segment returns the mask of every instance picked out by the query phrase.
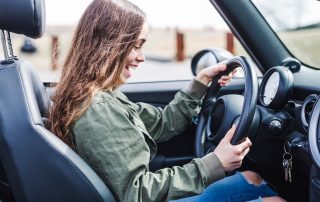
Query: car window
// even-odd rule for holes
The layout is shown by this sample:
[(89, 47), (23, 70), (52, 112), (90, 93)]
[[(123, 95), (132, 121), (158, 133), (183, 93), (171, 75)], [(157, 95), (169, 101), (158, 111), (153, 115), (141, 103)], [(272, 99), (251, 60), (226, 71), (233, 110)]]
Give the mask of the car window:
[[(143, 0), (131, 0), (146, 12), (150, 29), (147, 41), (144, 46), (144, 52), (147, 60), (138, 68), (134, 71), (133, 75), (128, 82), (162, 81), (175, 80), (184, 80), (193, 78), (190, 66), (191, 58), (196, 52), (202, 49), (215, 47), (227, 49), (233, 52), (234, 55), (243, 55), (249, 57), (235, 37), (234, 38), (226, 24), (216, 11), (209, 1), (187, 0), (189, 1), (177, 0), (159, 0), (155, 1)], [(36, 40), (13, 34), (11, 36), (13, 43), (15, 53), (21, 60), (29, 60), (35, 67), (38, 71), (41, 78), (44, 82), (55, 82), (59, 81), (62, 66), (71, 42), (73, 33), (78, 20), (84, 10), (91, 0), (46, 0), (47, 20), (47, 24), (45, 34), (41, 38)], [(242, 75), (240, 70), (237, 76), (241, 77)], [(261, 75), (260, 71), (257, 69), (258, 74)], [(180, 48), (176, 48), (178, 43)], [(182, 51), (182, 58), (177, 58), (181, 56)], [(2, 49), (0, 53), (2, 57)]]
[(252, 0), (261, 13), (282, 41), (293, 55), (306, 64), (315, 68), (320, 68), (320, 17), (319, 13), (320, 9), (320, 1), (314, 0), (280, 0), (282, 1), (272, 0), (265, 1), (263, 0)]

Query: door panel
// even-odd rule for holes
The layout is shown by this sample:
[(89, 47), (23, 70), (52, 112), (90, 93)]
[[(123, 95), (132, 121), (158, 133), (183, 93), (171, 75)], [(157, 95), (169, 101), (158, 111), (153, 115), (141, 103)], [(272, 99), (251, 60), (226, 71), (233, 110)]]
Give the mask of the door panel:
[(133, 83), (129, 83), (124, 85), (120, 87), (120, 90), (133, 102), (143, 102), (155, 105), (166, 105), (173, 99), (175, 94), (180, 90), (186, 86), (190, 82), (187, 80), (183, 80), (185, 81), (177, 81), (157, 82), (153, 82)]

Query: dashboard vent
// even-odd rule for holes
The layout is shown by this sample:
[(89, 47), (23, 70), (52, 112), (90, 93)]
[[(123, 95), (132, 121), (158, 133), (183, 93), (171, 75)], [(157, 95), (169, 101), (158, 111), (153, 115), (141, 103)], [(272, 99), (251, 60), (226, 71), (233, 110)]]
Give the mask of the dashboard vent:
[(305, 128), (307, 129), (309, 125), (312, 113), (313, 108), (316, 102), (319, 97), (318, 95), (314, 94), (310, 95), (305, 99), (305, 100), (302, 107), (301, 116), (302, 122)]

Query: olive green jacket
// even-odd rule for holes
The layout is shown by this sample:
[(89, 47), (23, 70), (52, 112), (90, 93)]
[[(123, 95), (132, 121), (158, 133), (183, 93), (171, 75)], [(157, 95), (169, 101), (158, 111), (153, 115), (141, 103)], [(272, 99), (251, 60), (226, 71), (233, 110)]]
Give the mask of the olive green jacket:
[(79, 154), (97, 173), (113, 192), (119, 201), (137, 201), (141, 202), (154, 201), (166, 201), (201, 193), (203, 189), (213, 182), (218, 180), (224, 177), (224, 170), (218, 158), (212, 153), (202, 158), (196, 158), (182, 167), (165, 168), (154, 172), (149, 172), (149, 162), (155, 156), (157, 148), (156, 142), (166, 141), (182, 132), (190, 124), (192, 116), (196, 116), (199, 110), (202, 98), (207, 88), (207, 87), (193, 79), (186, 89), (182, 90), (176, 94), (175, 98), (163, 110), (144, 103), (132, 103), (119, 91), (103, 91), (96, 94), (91, 105), (85, 113), (77, 120), (73, 127), (73, 131), (76, 149)]

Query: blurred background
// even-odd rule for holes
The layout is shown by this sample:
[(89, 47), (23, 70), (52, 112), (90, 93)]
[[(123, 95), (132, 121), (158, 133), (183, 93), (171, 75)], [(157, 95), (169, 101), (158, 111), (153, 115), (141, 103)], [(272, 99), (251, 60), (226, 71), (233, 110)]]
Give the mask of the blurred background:
[[(235, 55), (247, 55), (245, 51), (235, 37), (231, 34), (230, 30), (211, 4), (209, 0), (130, 0), (146, 12), (150, 29), (148, 40), (144, 47), (144, 52), (147, 59), (134, 73), (129, 82), (140, 82), (189, 79), (193, 76), (191, 72), (190, 63), (190, 58), (198, 51), (205, 48), (216, 47), (227, 49)], [(93, 0), (46, 0), (46, 18), (47, 23), (46, 30), (42, 38), (35, 40), (13, 34), (12, 37), (15, 54), (21, 59), (28, 60), (35, 66), (44, 82), (54, 82), (59, 81), (61, 69), (66, 55), (69, 49), (73, 33), (79, 19), (87, 6)], [(299, 25), (281, 26), (283, 23), (278, 21), (283, 17), (292, 16), (289, 11), (295, 11), (295, 7), (303, 8), (305, 4), (303, 0), (288, 0), (277, 2), (267, 1), (270, 3), (265, 3), (261, 0), (253, 0), (258, 7), (263, 10), (265, 15), (271, 16), (271, 23), (276, 24), (274, 28), (280, 30), (280, 34), (284, 40), (293, 38), (300, 41), (302, 46), (315, 49), (319, 56), (319, 44), (304, 42), (305, 36), (312, 37), (319, 37), (319, 28), (312, 32), (303, 33), (291, 32)], [(271, 9), (269, 5), (274, 5), (275, 2), (278, 6), (278, 10)], [(281, 5), (286, 6), (287, 15), (281, 10)], [(295, 15), (295, 21), (302, 21)]]
[[(146, 12), (150, 29), (147, 42), (144, 47), (144, 52), (147, 59), (134, 73), (129, 82), (172, 80), (190, 79), (192, 76), (190, 66), (190, 59), (195, 53), (201, 49), (212, 47), (216, 47), (227, 48), (227, 36), (230, 32), (224, 22), (209, 1), (187, 0), (130, 0)], [(64, 59), (69, 49), (73, 33), (80, 17), (91, 0), (46, 0), (46, 30), (42, 38), (36, 40), (17, 35), (12, 34), (12, 37), (15, 54), (21, 59), (28, 60), (35, 66), (44, 82), (59, 81), (61, 66), (63, 65)], [(238, 42), (232, 37), (229, 42), (235, 54), (239, 54), (243, 51), (239, 48)]]

